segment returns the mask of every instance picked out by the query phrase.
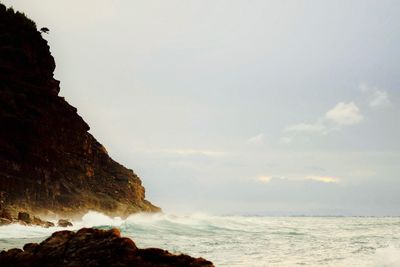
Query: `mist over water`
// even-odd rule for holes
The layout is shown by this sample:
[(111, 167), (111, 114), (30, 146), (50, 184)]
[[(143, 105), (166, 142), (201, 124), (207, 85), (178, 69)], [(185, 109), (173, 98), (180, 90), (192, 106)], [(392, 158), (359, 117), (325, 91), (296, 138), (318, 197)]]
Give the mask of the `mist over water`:
[[(139, 248), (158, 247), (177, 253), (183, 253), (211, 260), (217, 266), (396, 266), (400, 266), (400, 217), (267, 217), (245, 216), (216, 216), (198, 213), (190, 215), (154, 214), (134, 214), (124, 220), (118, 217), (112, 218), (96, 212), (89, 212), (79, 221), (74, 221), (74, 226), (67, 229), (74, 230), (84, 227), (95, 227), (105, 229), (116, 227), (120, 229), (123, 236), (132, 238)], [(0, 227), (0, 249), (8, 249), (14, 247), (21, 247), (28, 242), (39, 242), (48, 237), (51, 233), (65, 228), (44, 228), (14, 224)]]

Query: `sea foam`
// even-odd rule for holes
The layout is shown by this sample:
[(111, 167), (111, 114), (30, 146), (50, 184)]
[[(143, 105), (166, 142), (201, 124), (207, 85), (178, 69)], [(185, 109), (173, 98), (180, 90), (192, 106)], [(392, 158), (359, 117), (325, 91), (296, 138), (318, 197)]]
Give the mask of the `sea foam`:
[[(197, 257), (203, 257), (212, 261), (218, 266), (296, 266), (300, 265), (311, 266), (362, 266), (373, 267), (384, 266), (389, 267), (400, 266), (400, 218), (324, 217), (273, 217), (239, 216), (218, 216), (201, 213), (197, 213), (189, 215), (178, 215), (158, 213), (153, 214), (145, 213), (134, 214), (125, 219), (118, 217), (110, 217), (94, 211), (90, 211), (79, 220), (73, 221), (73, 226), (66, 229), (77, 230), (83, 227), (96, 227), (106, 229), (114, 227), (119, 228), (124, 236), (132, 238), (139, 247), (159, 247), (177, 253), (184, 253)], [(0, 227), (0, 249), (8, 249), (14, 247), (20, 247), (29, 242), (40, 242), (56, 231), (65, 229), (57, 227), (45, 228), (13, 224)]]

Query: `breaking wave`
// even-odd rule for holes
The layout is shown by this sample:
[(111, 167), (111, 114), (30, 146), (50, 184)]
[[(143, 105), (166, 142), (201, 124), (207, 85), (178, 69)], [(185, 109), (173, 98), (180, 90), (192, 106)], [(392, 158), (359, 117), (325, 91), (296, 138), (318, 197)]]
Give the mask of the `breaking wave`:
[[(125, 219), (118, 217), (112, 218), (97, 212), (90, 211), (79, 220), (73, 222), (73, 226), (66, 229), (77, 230), (83, 227), (95, 227), (105, 229), (116, 227), (120, 229), (123, 235), (132, 238), (139, 247), (159, 247), (177, 253), (184, 253), (197, 257), (203, 257), (212, 261), (218, 266), (296, 266), (300, 265), (311, 266), (382, 266), (389, 267), (400, 266), (400, 218), (324, 217), (268, 217), (246, 216), (216, 216), (200, 213), (190, 215), (154, 214), (134, 214)], [(13, 224), (0, 227), (0, 249), (8, 249), (14, 247), (20, 247), (29, 242), (40, 242), (56, 231), (65, 229), (57, 227), (49, 228)]]

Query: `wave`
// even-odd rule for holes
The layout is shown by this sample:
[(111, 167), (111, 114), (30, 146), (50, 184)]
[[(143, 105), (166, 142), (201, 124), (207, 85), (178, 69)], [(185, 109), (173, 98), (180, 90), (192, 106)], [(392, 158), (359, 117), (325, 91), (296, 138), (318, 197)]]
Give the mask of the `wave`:
[(105, 229), (115, 227), (119, 228), (124, 236), (132, 238), (139, 247), (159, 247), (177, 253), (184, 253), (209, 259), (219, 266), (293, 266), (301, 264), (309, 266), (365, 266), (372, 267), (385, 266), (389, 267), (400, 266), (400, 218), (364, 218), (272, 217), (244, 216), (219, 216), (203, 213), (196, 213), (188, 215), (177, 215), (161, 213), (140, 213), (131, 215), (125, 219), (118, 217), (111, 217), (95, 211), (90, 211), (80, 219), (73, 221), (73, 226), (66, 228), (55, 227), (46, 228), (16, 224), (0, 226), (0, 249), (8, 249), (14, 247), (20, 247), (29, 242), (39, 242), (59, 230), (75, 230), (85, 227), (95, 227)]
[[(211, 228), (221, 229), (214, 224), (219, 224), (218, 222), (212, 223), (212, 221), (217, 221), (212, 216), (201, 213), (197, 213), (190, 215), (176, 215), (160, 213), (141, 213), (133, 214), (124, 219), (120, 217), (111, 217), (99, 212), (93, 211), (89, 211), (79, 220), (72, 221), (73, 226), (67, 227), (66, 228), (58, 227), (45, 228), (38, 226), (28, 225), (28, 226), (17, 223), (1, 226), (0, 227), (0, 239), (25, 238), (31, 238), (48, 236), (55, 231), (64, 230), (76, 230), (85, 227), (116, 227), (125, 229), (130, 225), (163, 228), (179, 228), (184, 227), (205, 229), (207, 225)], [(48, 220), (56, 224), (57, 220)], [(233, 226), (237, 228), (238, 226)]]
[(390, 245), (390, 246), (377, 249), (373, 257), (373, 261), (372, 266), (377, 267), (396, 267), (400, 266), (400, 248), (393, 245)]

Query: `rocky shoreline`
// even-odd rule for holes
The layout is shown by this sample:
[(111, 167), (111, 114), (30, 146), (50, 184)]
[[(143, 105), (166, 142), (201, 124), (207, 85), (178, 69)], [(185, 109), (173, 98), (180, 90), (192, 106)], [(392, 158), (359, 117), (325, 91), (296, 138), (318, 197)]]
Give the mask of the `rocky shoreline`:
[[(40, 219), (51, 216), (70, 218), (78, 217), (90, 210), (98, 211), (107, 215), (124, 217), (137, 212), (160, 212), (160, 208), (154, 205), (145, 198), (145, 190), (139, 177), (130, 169), (126, 168), (111, 158), (104, 146), (97, 141), (89, 132), (90, 127), (78, 114), (76, 109), (60, 96), (60, 82), (54, 79), (55, 62), (47, 42), (41, 35), (50, 31), (45, 27), (38, 31), (35, 23), (24, 14), (0, 4), (0, 203), (0, 226), (11, 224), (33, 225), (45, 227), (55, 227), (56, 223)], [(85, 228), (76, 232), (68, 231), (56, 232), (39, 244), (26, 244), (22, 250), (16, 248), (0, 252), (0, 266), (31, 266), (214, 266), (209, 261), (184, 255), (174, 255), (164, 250), (154, 248), (148, 249), (139, 249), (131, 239), (121, 237), (119, 231), (115, 229), (109, 231)], [(58, 228), (72, 226), (71, 222), (65, 219), (60, 219), (57, 224)]]
[(29, 225), (40, 226), (46, 228), (58, 226), (59, 227), (66, 227), (73, 226), (73, 224), (67, 219), (59, 219), (56, 225), (54, 222), (43, 220), (40, 218), (36, 216), (32, 216), (28, 213), (23, 211), (20, 212), (15, 216), (10, 212), (6, 210), (0, 210), (0, 226), (16, 223), (29, 226)]
[(53, 233), (51, 236), (39, 244), (35, 243), (29, 243), (24, 245), (23, 249), (16, 248), (0, 252), (0, 266), (26, 267), (27, 266), (34, 267), (45, 266), (49, 267), (72, 266), (142, 266), (144, 267), (167, 266), (185, 267), (183, 266), (202, 267), (210, 267), (214, 266), (211, 262), (201, 258), (194, 258), (184, 254), (176, 255), (165, 250), (154, 248), (138, 249), (132, 239), (121, 237), (119, 229), (102, 230), (91, 228), (83, 228), (76, 232), (70, 231), (61, 231)]

